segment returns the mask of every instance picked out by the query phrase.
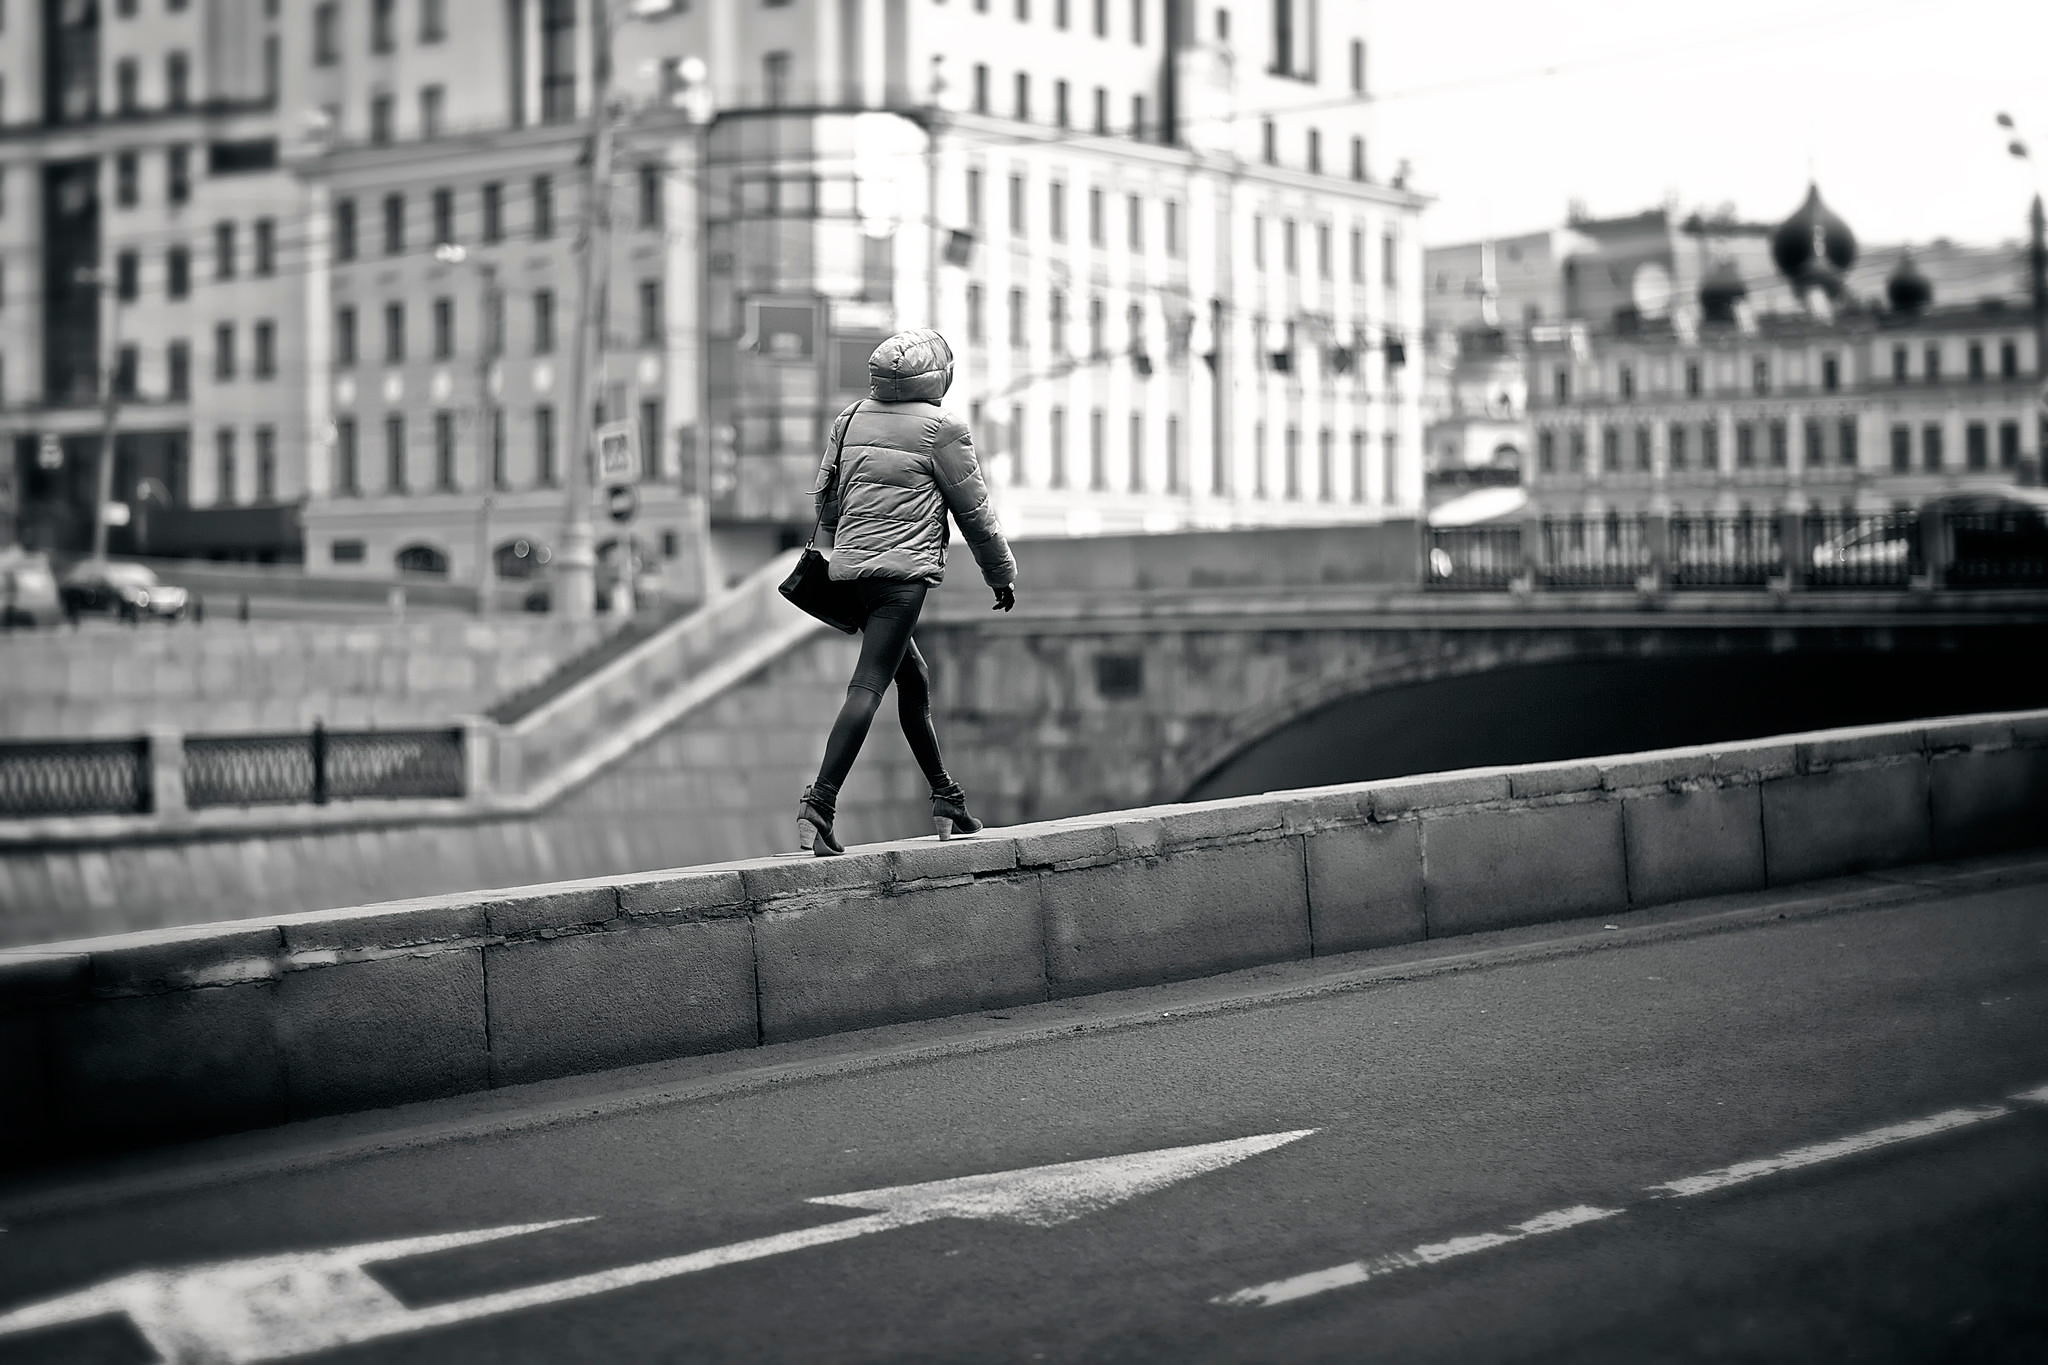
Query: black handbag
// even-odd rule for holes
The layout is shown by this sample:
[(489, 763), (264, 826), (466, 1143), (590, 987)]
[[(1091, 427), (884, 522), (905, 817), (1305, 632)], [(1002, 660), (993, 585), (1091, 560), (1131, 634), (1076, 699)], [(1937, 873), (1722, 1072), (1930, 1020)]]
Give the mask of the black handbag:
[[(831, 627), (847, 634), (857, 634), (864, 624), (866, 614), (848, 584), (830, 579), (828, 556), (814, 547), (822, 522), (821, 513), (795, 567), (780, 585), (779, 591), (794, 606)], [(859, 406), (858, 402), (838, 423), (831, 439), (834, 456), (833, 480), (838, 477), (838, 456), (852, 416)]]

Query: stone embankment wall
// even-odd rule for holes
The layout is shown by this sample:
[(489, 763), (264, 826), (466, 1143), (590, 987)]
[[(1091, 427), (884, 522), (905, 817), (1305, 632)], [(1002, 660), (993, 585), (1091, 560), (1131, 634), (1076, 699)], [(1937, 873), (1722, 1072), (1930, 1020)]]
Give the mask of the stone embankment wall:
[(904, 840), (829, 859), (787, 857), (295, 915), (255, 907), (240, 921), (0, 951), (0, 1135), (12, 1160), (158, 1142), (636, 1063), (1204, 975), (1260, 964), (1578, 917), (2048, 842), (2048, 710), (1839, 731), (1585, 761), (1478, 770), (1099, 815), (989, 832), (969, 841)]
[(0, 635), (0, 738), (133, 736), (160, 725), (198, 734), (304, 730), (317, 719), (336, 727), (444, 724), (540, 681), (560, 662), (603, 638), (604, 623), (575, 625), (536, 615), (481, 620), (443, 617), (403, 623), (241, 622), (214, 616), (201, 625), (149, 623), (132, 629), (48, 630)]

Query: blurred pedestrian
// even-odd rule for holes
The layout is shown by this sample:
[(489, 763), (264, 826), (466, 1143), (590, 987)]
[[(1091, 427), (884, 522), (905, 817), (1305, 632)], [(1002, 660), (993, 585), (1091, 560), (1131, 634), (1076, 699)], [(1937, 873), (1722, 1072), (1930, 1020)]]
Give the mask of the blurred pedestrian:
[(941, 838), (978, 832), (983, 824), (967, 811), (964, 791), (945, 770), (930, 712), (930, 670), (911, 638), (928, 591), (943, 581), (950, 515), (958, 524), (1001, 611), (1014, 607), (1015, 561), (994, 513), (966, 423), (939, 405), (954, 376), (954, 353), (936, 330), (898, 332), (869, 357), (870, 395), (841, 413), (812, 488), (821, 527), (831, 532), (830, 579), (848, 583), (864, 616), (859, 659), (829, 736), (817, 778), (802, 794), (798, 816), (799, 846), (824, 856), (845, 852), (832, 830), (837, 800), (889, 683), (895, 682), (903, 734), (931, 789), (934, 825)]

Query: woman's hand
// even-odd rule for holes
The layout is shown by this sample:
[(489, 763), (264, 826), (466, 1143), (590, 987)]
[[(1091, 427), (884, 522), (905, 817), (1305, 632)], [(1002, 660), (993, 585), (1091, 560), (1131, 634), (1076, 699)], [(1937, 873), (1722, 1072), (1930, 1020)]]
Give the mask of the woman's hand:
[(1015, 604), (1014, 584), (1006, 584), (994, 588), (995, 602), (991, 609), (1006, 612), (1011, 611)]

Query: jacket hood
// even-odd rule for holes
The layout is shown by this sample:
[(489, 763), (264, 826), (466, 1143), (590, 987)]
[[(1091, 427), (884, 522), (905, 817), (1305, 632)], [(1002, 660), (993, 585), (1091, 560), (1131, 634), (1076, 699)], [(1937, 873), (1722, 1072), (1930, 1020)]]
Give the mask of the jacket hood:
[(870, 396), (878, 402), (938, 402), (952, 385), (955, 358), (947, 342), (937, 331), (926, 329), (913, 329), (897, 333), (878, 346), (869, 358)]

